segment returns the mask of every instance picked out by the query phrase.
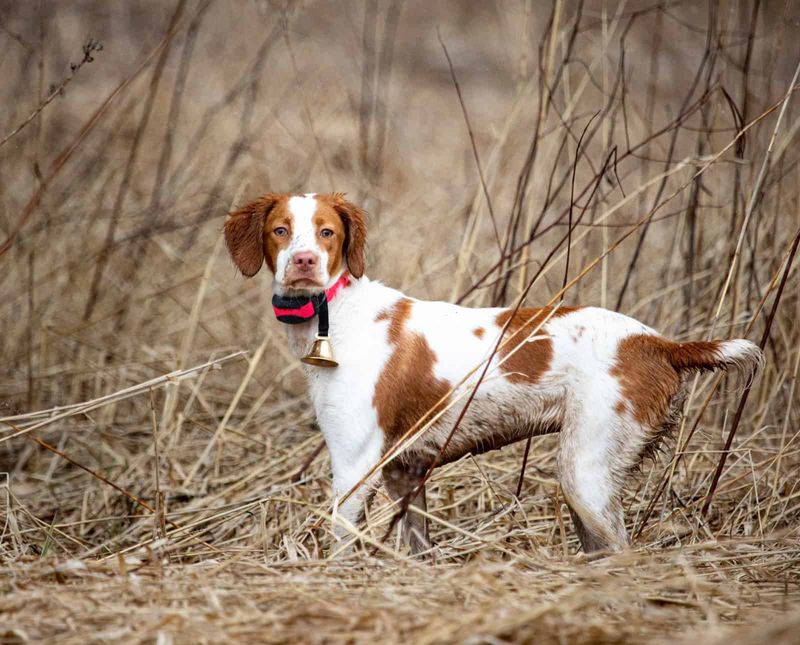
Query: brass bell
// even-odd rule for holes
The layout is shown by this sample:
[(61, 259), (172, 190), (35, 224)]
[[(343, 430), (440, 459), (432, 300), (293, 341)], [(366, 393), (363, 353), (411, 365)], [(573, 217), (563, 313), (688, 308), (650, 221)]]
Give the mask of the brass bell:
[(338, 366), (338, 362), (334, 359), (332, 347), (328, 336), (324, 336), (318, 333), (309, 353), (301, 359), (301, 362), (312, 365), (324, 367), (334, 367)]

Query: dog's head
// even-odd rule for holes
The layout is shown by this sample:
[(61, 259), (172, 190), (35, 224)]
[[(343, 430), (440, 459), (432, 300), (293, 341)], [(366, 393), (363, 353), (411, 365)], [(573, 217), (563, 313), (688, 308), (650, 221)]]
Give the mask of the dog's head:
[(274, 276), (276, 291), (283, 294), (311, 294), (329, 287), (345, 269), (355, 278), (360, 278), (364, 271), (366, 230), (363, 211), (346, 200), (342, 193), (324, 194), (278, 194), (268, 193), (231, 214), (225, 225), (225, 239), (233, 261), (246, 277), (256, 275), (265, 261)]

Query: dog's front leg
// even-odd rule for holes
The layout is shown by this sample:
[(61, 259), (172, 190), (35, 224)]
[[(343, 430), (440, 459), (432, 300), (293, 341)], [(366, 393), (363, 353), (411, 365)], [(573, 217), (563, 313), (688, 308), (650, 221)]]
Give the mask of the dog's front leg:
[(358, 433), (354, 432), (348, 433), (347, 441), (338, 441), (334, 438), (326, 438), (331, 455), (333, 474), (334, 518), (333, 527), (337, 542), (333, 548), (333, 554), (349, 553), (352, 549), (354, 531), (364, 519), (366, 506), (374, 494), (376, 485), (380, 476), (380, 472), (369, 475), (370, 471), (381, 458), (383, 443), (383, 434), (377, 428), (368, 432)]

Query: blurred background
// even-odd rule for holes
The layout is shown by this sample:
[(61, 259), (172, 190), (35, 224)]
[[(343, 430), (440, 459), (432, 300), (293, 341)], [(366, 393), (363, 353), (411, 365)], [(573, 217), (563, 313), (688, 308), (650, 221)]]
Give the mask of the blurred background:
[[(419, 298), (451, 300), (474, 306), (513, 305), (524, 292), (526, 305), (544, 305), (570, 280), (591, 267), (565, 294), (565, 302), (605, 306), (634, 316), (676, 338), (763, 337), (779, 290), (782, 294), (766, 342), (768, 368), (749, 396), (709, 517), (699, 514), (742, 392), (735, 383), (704, 376), (696, 381), (678, 443), (645, 467), (629, 494), (628, 517), (638, 545), (665, 547), (719, 537), (763, 536), (796, 528), (799, 513), (796, 435), (800, 418), (796, 387), (800, 354), (798, 265), (786, 263), (800, 221), (797, 77), (800, 6), (791, 2), (577, 1), (431, 2), (400, 0), (341, 2), (7, 0), (0, 2), (0, 325), (0, 471), (10, 473), (2, 552), (13, 558), (53, 552), (85, 559), (137, 547), (185, 522), (212, 545), (273, 560), (322, 557), (327, 542), (313, 509), (329, 508), (327, 452), (314, 457), (319, 440), (298, 368), (268, 307), (270, 280), (266, 270), (250, 281), (239, 276), (221, 243), (221, 228), (230, 209), (266, 191), (343, 192), (369, 212), (368, 275)], [(515, 496), (521, 446), (460, 462), (434, 479), (428, 504), (451, 524), (433, 528), (446, 560), (461, 560), (502, 538), (504, 547), (574, 553), (578, 546), (553, 478), (553, 438), (537, 439), (521, 500)], [(525, 517), (484, 524), (486, 512), (527, 508)], [(169, 548), (190, 560), (210, 548), (189, 540)], [(193, 370), (185, 378), (147, 382), (177, 370)], [(375, 536), (389, 517), (376, 510)]]

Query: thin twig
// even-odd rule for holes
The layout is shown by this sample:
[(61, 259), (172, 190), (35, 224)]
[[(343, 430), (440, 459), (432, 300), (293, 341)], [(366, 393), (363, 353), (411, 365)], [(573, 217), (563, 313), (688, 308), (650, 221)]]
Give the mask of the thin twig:
[(101, 120), (117, 97), (132, 83), (154, 58), (170, 43), (177, 31), (179, 24), (175, 24), (165, 34), (160, 43), (147, 54), (132, 73), (114, 88), (83, 126), (73, 141), (65, 147), (52, 164), (46, 176), (36, 191), (26, 204), (16, 223), (10, 230), (5, 241), (0, 246), (0, 256), (6, 253), (27, 221), (39, 205), (48, 188), (89, 134)]
[(0, 142), (0, 148), (21, 131), (30, 123), (58, 96), (63, 96), (65, 89), (85, 65), (94, 61), (94, 54), (103, 50), (103, 44), (90, 38), (82, 47), (83, 57), (80, 62), (70, 64), (70, 73), (61, 83), (52, 89), (50, 93), (34, 110), (27, 118), (3, 138)]
[[(752, 379), (746, 385), (741, 397), (726, 441), (701, 511), (701, 516), (706, 516), (712, 501), (714, 494), (742, 416), (746, 403), (752, 387)], [(771, 329), (798, 246), (800, 242), (800, 228), (798, 228), (790, 252), (775, 298), (766, 323), (765, 329), (758, 347), (763, 351), (769, 338)]]
[(489, 212), (497, 244), (502, 256), (503, 251), (500, 239), (500, 235), (497, 227), (497, 223), (491, 199), (485, 179), (475, 138), (466, 107), (450, 56), (444, 41), (442, 38), (439, 27), (437, 25), (437, 37), (441, 46), (447, 61), (451, 79), (455, 88), (461, 109), (465, 124), (467, 128), (473, 155), (482, 188)]

